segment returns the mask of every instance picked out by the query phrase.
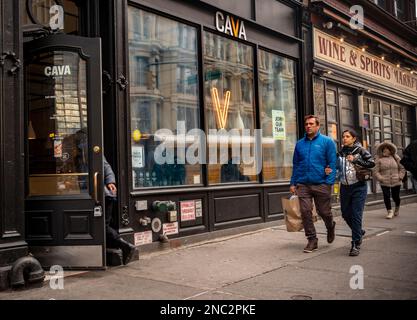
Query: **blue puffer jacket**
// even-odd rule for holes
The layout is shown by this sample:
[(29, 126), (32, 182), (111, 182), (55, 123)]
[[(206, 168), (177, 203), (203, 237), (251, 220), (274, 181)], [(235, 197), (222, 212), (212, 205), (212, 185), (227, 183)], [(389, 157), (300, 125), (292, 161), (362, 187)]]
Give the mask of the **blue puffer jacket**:
[[(294, 153), (293, 160), (293, 172), (290, 185), (295, 186), (298, 184), (324, 184), (333, 185), (335, 181), (336, 171), (336, 147), (334, 141), (330, 138), (319, 133), (311, 140), (306, 136), (297, 142)], [(326, 176), (325, 169), (328, 165), (332, 169), (332, 173)]]

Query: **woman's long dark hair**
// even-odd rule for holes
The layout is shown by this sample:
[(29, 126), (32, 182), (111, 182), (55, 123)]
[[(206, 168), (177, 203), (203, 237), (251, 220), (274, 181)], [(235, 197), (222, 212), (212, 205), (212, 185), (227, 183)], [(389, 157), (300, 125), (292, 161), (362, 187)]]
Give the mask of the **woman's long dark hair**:
[(355, 142), (357, 142), (360, 138), (356, 131), (352, 129), (347, 129), (342, 132), (342, 137), (344, 133), (348, 132), (352, 137), (356, 138)]

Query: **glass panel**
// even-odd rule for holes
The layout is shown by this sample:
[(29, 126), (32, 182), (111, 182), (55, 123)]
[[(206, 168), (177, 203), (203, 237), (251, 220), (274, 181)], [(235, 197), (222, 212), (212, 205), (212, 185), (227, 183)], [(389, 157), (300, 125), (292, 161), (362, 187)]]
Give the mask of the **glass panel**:
[(370, 108), (371, 100), (366, 98), (364, 98), (364, 112), (366, 113), (370, 113)]
[(390, 132), (394, 131), (392, 129), (392, 120), (385, 118), (383, 119), (384, 127), (384, 131), (386, 132)]
[(386, 116), (391, 116), (391, 106), (387, 104), (383, 103), (383, 115)]
[(384, 141), (388, 141), (392, 142), (393, 140), (393, 135), (391, 134), (384, 133)]
[(362, 124), (364, 128), (369, 129), (370, 127), (370, 115), (368, 114), (364, 114), (363, 123), (364, 124)]
[(328, 89), (326, 92), (326, 100), (327, 104), (331, 104), (335, 105), (336, 103), (336, 92), (332, 90)]
[[(202, 184), (201, 161), (190, 161), (186, 154), (192, 144), (199, 143), (196, 135), (186, 134), (191, 130), (200, 128), (199, 116), (198, 79), (197, 32), (195, 28), (186, 25), (133, 7), (129, 7), (129, 34), (130, 84), (130, 93), (133, 183), (133, 188)], [(165, 129), (164, 133), (160, 135), (155, 134), (161, 129)], [(200, 147), (198, 152), (203, 152)]]
[(380, 104), (378, 100), (372, 100), (372, 111), (375, 115), (376, 114), (380, 115), (381, 111), (380, 113)]
[(353, 127), (354, 125), (354, 117), (353, 110), (349, 109), (342, 108), (342, 118), (341, 120), (344, 125), (351, 126)]
[(314, 93), (314, 110), (315, 114), (319, 117), (321, 125), (322, 123), (323, 125), (326, 121), (325, 107), (324, 90), (324, 81), (315, 77), (314, 80), (314, 84), (313, 82), (314, 88), (313, 87)]
[[(292, 172), (292, 164), (293, 152), (297, 139), (297, 127), (295, 93), (295, 81), (294, 62), (290, 60), (271, 53), (259, 50), (259, 60), (268, 60), (268, 64), (259, 68), (259, 87), (260, 91), (265, 93), (262, 97), (260, 104), (261, 119), (263, 134), (263, 172), (265, 181), (286, 181), (290, 180)], [(280, 121), (279, 126), (285, 128), (284, 135), (279, 135), (274, 129), (274, 122)], [(264, 58), (268, 55), (268, 59)], [(321, 95), (323, 97), (324, 90)]]
[(403, 147), (402, 136), (403, 135), (394, 135), (394, 143), (397, 147), (399, 152), (400, 148), (402, 148)]
[(394, 118), (400, 120), (402, 119), (401, 114), (401, 107), (398, 106), (394, 106)]
[(328, 106), (327, 109), (328, 114), (327, 115), (329, 123), (331, 121), (337, 121), (337, 107), (335, 106)]
[(28, 116), (29, 174), (29, 196), (54, 195), (66, 195), (88, 193), (88, 136), (86, 74), (86, 62), (80, 58), (77, 53), (57, 51), (38, 55), (27, 65), (26, 69)]
[(403, 132), (402, 127), (402, 122), (400, 121), (395, 121), (395, 133), (401, 134)]
[[(204, 61), (205, 77), (205, 102), (206, 126), (210, 153), (217, 151), (216, 159), (211, 158), (208, 167), (208, 179), (210, 184), (233, 182), (257, 181), (256, 162), (247, 160), (245, 165), (241, 156), (240, 148), (245, 146), (252, 151), (250, 155), (254, 155), (254, 142), (253, 138), (255, 126), (254, 99), (253, 48), (242, 43), (205, 32), (204, 37), (205, 51)], [(233, 147), (231, 139), (217, 145), (217, 137), (210, 130), (216, 132), (223, 129), (229, 132), (233, 129), (237, 136), (233, 138)], [(262, 93), (264, 101), (270, 101), (273, 97), (274, 84), (270, 83), (272, 90), (263, 89)], [(283, 63), (275, 65), (276, 72), (287, 72), (287, 66)], [(242, 79), (245, 84), (245, 89), (249, 91), (243, 100), (242, 89)], [(212, 45), (211, 36), (218, 47), (218, 51), (207, 48)], [(292, 83), (287, 83), (279, 90), (290, 90)], [(246, 128), (250, 136), (243, 138), (243, 132)], [(237, 145), (240, 153), (236, 154), (236, 145)], [(212, 56), (210, 52), (216, 52)], [(227, 55), (222, 53), (228, 51)], [(232, 155), (232, 146), (234, 150)]]
[(328, 123), (328, 136), (330, 137), (337, 142), (338, 140), (338, 128), (337, 124)]
[(375, 144), (380, 143), (381, 141), (381, 132), (379, 131), (375, 131), (374, 134)]
[(381, 127), (381, 120), (379, 116), (373, 116), (373, 128), (376, 129), (380, 129)]
[[(64, 7), (64, 32), (67, 34), (79, 34), (80, 9), (77, 0), (63, 0), (59, 1), (51, 0), (34, 0), (30, 1), (24, 0), (19, 0), (21, 3), (21, 20), (23, 27), (23, 31), (27, 28), (33, 27), (34, 24), (39, 24), (48, 28), (51, 17), (50, 10), (51, 6), (55, 5), (59, 3)], [(33, 17), (33, 21), (28, 13), (28, 9), (31, 10)], [(29, 8), (27, 7), (30, 3), (31, 5)]]

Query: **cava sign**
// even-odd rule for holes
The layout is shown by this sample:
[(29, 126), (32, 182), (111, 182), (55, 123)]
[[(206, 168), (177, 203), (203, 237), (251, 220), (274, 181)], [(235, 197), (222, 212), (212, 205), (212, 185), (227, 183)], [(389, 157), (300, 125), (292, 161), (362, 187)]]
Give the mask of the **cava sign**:
[(61, 66), (51, 66), (45, 67), (44, 72), (45, 75), (49, 77), (71, 75), (71, 69), (69, 65), (63, 65)]
[(62, 6), (60, 5), (52, 5), (50, 9), (50, 20), (49, 25), (52, 30), (59, 30), (57, 29), (63, 30), (64, 28), (64, 10)]
[(216, 30), (220, 32), (225, 33), (234, 37), (242, 39), (247, 40), (245, 27), (244, 22), (236, 18), (232, 17), (228, 15), (225, 16), (223, 13), (218, 11), (217, 13), (216, 11)]

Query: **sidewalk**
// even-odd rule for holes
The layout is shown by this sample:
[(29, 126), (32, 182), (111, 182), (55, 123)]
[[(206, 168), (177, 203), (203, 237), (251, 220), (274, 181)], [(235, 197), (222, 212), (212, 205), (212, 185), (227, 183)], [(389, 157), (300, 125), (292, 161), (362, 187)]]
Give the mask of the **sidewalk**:
[[(52, 290), (47, 280), (42, 288), (35, 288), (24, 291), (9, 291), (0, 293), (0, 299), (73, 299), (82, 300), (99, 299), (178, 300), (203, 299), (207, 300), (300, 299), (417, 299), (417, 203), (402, 206), (400, 216), (390, 220), (385, 220), (385, 210), (380, 209), (366, 212), (364, 226), (367, 232), (359, 257), (349, 257), (350, 241), (350, 231), (346, 226), (341, 217), (337, 217), (336, 240), (330, 246), (326, 241), (326, 232), (322, 221), (315, 223), (319, 234), (319, 251), (309, 254), (301, 252), (306, 243), (304, 233), (287, 233), (284, 225), (271, 227), (242, 234), (220, 238), (159, 252), (142, 253), (139, 260), (128, 265), (110, 269), (104, 272), (99, 271), (77, 274), (64, 278), (64, 290)], [(360, 266), (364, 273), (364, 289), (354, 290), (350, 286), (351, 278), (355, 275), (349, 271), (354, 264)]]

